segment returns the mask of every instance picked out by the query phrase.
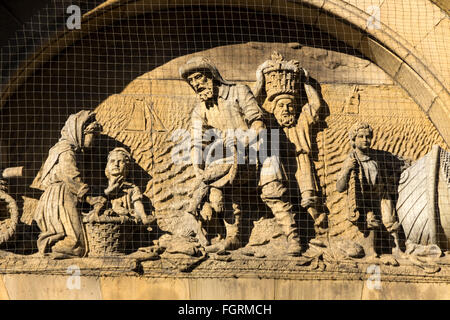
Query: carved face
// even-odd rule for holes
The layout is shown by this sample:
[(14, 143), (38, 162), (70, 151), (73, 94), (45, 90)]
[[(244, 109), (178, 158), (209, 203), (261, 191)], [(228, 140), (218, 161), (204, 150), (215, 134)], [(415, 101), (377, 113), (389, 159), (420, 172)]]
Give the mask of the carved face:
[(282, 98), (277, 101), (274, 110), (274, 114), (277, 121), (282, 127), (289, 127), (295, 124), (296, 109), (297, 107), (294, 100), (290, 98)]
[(212, 77), (208, 77), (208, 76), (200, 72), (195, 72), (187, 77), (187, 79), (189, 83), (193, 88), (196, 93), (200, 99), (204, 102), (212, 98), (213, 98), (213, 81)]
[(107, 166), (106, 170), (108, 171), (110, 176), (123, 176), (125, 177), (127, 172), (128, 166), (128, 162), (125, 156), (119, 152), (115, 152), (110, 154), (108, 158)]
[(371, 145), (372, 135), (369, 130), (370, 129), (359, 129), (356, 135), (355, 140), (355, 147), (361, 150), (365, 150), (369, 149)]

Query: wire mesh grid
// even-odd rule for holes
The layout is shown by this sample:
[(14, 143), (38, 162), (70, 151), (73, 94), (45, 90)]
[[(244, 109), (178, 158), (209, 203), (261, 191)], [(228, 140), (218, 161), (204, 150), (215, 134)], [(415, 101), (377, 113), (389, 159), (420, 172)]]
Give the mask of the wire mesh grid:
[[(448, 123), (425, 111), (415, 81), (400, 68), (382, 60), (383, 51), (400, 52), (411, 42), (422, 55), (426, 67), (448, 94), (448, 56), (439, 26), (448, 23), (448, 14), (434, 7), (424, 10), (419, 17), (407, 2), (395, 7), (373, 1), (358, 5), (360, 18), (367, 20), (363, 27), (351, 22), (355, 12), (338, 5), (332, 10), (315, 6), (313, 2), (278, 1), (270, 5), (263, 1), (177, 1), (173, 4), (163, 1), (100, 1), (53, 1), (32, 18), (2, 50), (1, 155), (5, 189), (1, 217), (2, 248), (1, 273), (64, 272), (76, 262), (86, 274), (138, 272), (166, 276), (183, 271), (193, 276), (237, 274), (291, 275), (344, 273), (357, 276), (366, 272), (367, 265), (383, 263), (391, 275), (433, 273), (446, 263), (448, 244), (449, 184)], [(253, 154), (248, 147), (257, 145), (233, 137), (239, 162), (230, 153), (228, 129), (234, 134), (241, 129), (258, 129), (259, 152)], [(193, 165), (194, 118), (200, 121), (201, 163)], [(414, 33), (414, 25), (437, 20), (435, 37)], [(382, 43), (376, 32), (390, 37), (393, 30), (399, 32), (397, 42)], [(181, 76), (180, 69), (191, 59), (200, 65)], [(216, 182), (234, 170), (234, 176), (218, 188)], [(23, 167), (21, 173), (7, 175), (7, 168)], [(268, 61), (275, 71), (258, 68)], [(199, 87), (192, 75), (201, 74)], [(211, 88), (211, 97), (202, 96), (206, 89)], [(95, 119), (102, 129), (90, 127)], [(371, 51), (364, 48), (379, 43)], [(92, 147), (86, 137), (94, 137)]]

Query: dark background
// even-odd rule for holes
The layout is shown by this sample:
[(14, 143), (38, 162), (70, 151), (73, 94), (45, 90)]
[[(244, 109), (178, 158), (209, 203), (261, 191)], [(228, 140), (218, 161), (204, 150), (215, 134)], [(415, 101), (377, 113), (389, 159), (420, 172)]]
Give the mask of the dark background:
[(36, 14), (39, 10), (52, 1), (46, 0), (0, 0), (0, 47), (6, 46), (10, 38), (14, 37), (16, 31), (24, 26), (24, 24), (30, 20), (32, 16)]

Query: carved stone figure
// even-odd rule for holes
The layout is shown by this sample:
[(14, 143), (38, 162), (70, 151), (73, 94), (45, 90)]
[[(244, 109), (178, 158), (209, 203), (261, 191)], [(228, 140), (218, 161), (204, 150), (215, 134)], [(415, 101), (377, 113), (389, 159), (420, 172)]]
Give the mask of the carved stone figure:
[[(132, 183), (126, 181), (129, 168), (132, 159), (130, 153), (124, 148), (119, 147), (114, 149), (109, 153), (105, 170), (105, 174), (108, 179), (108, 187), (104, 190), (104, 194), (107, 200), (105, 204), (102, 202), (83, 218), (88, 234), (90, 256), (101, 256), (123, 254), (126, 240), (126, 236), (125, 223), (141, 223), (145, 225), (151, 224), (155, 219), (153, 215), (148, 216), (145, 212), (144, 206), (142, 201), (143, 195), (138, 187)], [(151, 231), (150, 226), (147, 230)]]
[(59, 141), (50, 149), (48, 157), (31, 186), (45, 191), (40, 198), (32, 218), (37, 224), (41, 231), (37, 242), (40, 255), (50, 251), (60, 257), (83, 256), (86, 250), (86, 246), (78, 204), (84, 202), (94, 205), (105, 200), (100, 197), (88, 196), (89, 186), (82, 181), (82, 177), (77, 165), (77, 156), (91, 148), (95, 138), (102, 129), (101, 125), (95, 121), (95, 114), (90, 111), (84, 110), (70, 116), (63, 127)]
[[(287, 61), (278, 53), (274, 52), (271, 59), (258, 66), (255, 95), (259, 98), (266, 96), (263, 106), (265, 110), (274, 115), (275, 119), (284, 132), (289, 142), (293, 144), (295, 148), (292, 153), (283, 157), (294, 157), (296, 162), (296, 170), (295, 175), (301, 194), (301, 204), (313, 218), (316, 235), (316, 239), (312, 239), (313, 243), (321, 244), (320, 238), (326, 233), (327, 219), (326, 214), (319, 210), (320, 205), (318, 200), (319, 184), (311, 157), (312, 148), (311, 141), (311, 128), (319, 119), (319, 110), (321, 106), (321, 100), (318, 93), (310, 84), (307, 71), (300, 67), (299, 62), (295, 60)], [(309, 101), (301, 107), (300, 89), (302, 83)], [(278, 163), (284, 167), (289, 159), (285, 159)], [(280, 145), (280, 149), (285, 150), (291, 149), (286, 145)], [(301, 81), (304, 76), (304, 83)], [(284, 169), (279, 171), (283, 173)]]
[(105, 170), (105, 174), (108, 179), (108, 187), (103, 191), (111, 204), (111, 209), (106, 209), (104, 215), (113, 215), (133, 217), (137, 222), (141, 222), (146, 225), (154, 221), (153, 216), (147, 216), (142, 202), (143, 196), (138, 186), (124, 180), (126, 179), (131, 161), (131, 155), (125, 148), (115, 148), (109, 153)]
[[(239, 194), (239, 188), (243, 188), (250, 175), (259, 176), (258, 169), (248, 162), (234, 166), (228, 163), (228, 167), (217, 170), (212, 174), (202, 165), (201, 156), (204, 151), (205, 144), (203, 139), (205, 131), (212, 128), (216, 130), (226, 149), (233, 150), (236, 155), (236, 131), (247, 132), (251, 130), (256, 137), (265, 127), (263, 120), (263, 113), (250, 89), (245, 85), (231, 83), (223, 79), (215, 66), (208, 59), (197, 57), (190, 60), (180, 68), (180, 74), (194, 90), (201, 102), (194, 109), (192, 113), (192, 160), (198, 178), (211, 187), (200, 187), (206, 190), (210, 190), (210, 202), (217, 212), (221, 213), (225, 187), (230, 187), (231, 193)], [(288, 240), (287, 254), (298, 255), (301, 250), (298, 233), (293, 216), (291, 204), (284, 198), (287, 190), (279, 178), (280, 174), (274, 166), (276, 159), (268, 157), (262, 160), (265, 173), (271, 172), (270, 176), (261, 174), (259, 184), (261, 191), (261, 197), (265, 204), (270, 208)], [(241, 216), (241, 206), (234, 194), (224, 196), (231, 196), (232, 208), (232, 214), (223, 211), (226, 230), (226, 239), (217, 245), (208, 247), (207, 250), (214, 251), (225, 249), (235, 249), (241, 246), (239, 235), (239, 228)], [(224, 175), (224, 171), (231, 175), (243, 177), (230, 179), (223, 187), (216, 188), (213, 184), (219, 178)], [(249, 144), (249, 139), (244, 139), (243, 144), (246, 149)], [(193, 210), (197, 205), (198, 201), (194, 198)], [(200, 191), (200, 197), (206, 193)], [(232, 170), (237, 169), (237, 173)]]
[[(382, 223), (394, 240), (395, 245), (392, 252), (395, 253), (400, 253), (398, 230), (399, 224), (396, 213), (394, 199), (396, 192), (396, 186), (399, 181), (395, 181), (396, 173), (395, 163), (398, 163), (391, 154), (371, 148), (373, 133), (372, 127), (366, 123), (357, 123), (352, 126), (349, 132), (350, 141), (353, 151), (349, 154), (344, 162), (336, 184), (336, 188), (338, 192), (347, 192), (349, 210), (348, 219), (353, 222), (359, 222), (362, 226), (363, 230), (372, 230), (381, 229)], [(372, 247), (367, 250), (366, 255), (377, 255), (374, 245), (373, 231), (372, 234)]]

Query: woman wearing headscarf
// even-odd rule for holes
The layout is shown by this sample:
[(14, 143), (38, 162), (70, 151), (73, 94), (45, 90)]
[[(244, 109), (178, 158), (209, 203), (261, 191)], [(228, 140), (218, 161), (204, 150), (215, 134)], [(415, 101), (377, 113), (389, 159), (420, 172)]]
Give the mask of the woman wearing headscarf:
[(95, 121), (95, 115), (92, 111), (83, 110), (75, 114), (70, 115), (61, 132), (61, 139), (50, 149), (48, 157), (31, 186), (44, 191), (35, 210), (33, 217), (41, 231), (37, 243), (39, 253), (44, 254), (50, 251), (54, 254), (65, 256), (84, 256), (86, 249), (86, 243), (79, 211), (76, 204), (86, 201), (92, 205), (103, 200), (99, 197), (86, 196), (89, 189), (88, 185), (83, 182), (77, 165), (76, 156), (92, 147), (94, 138), (102, 129), (100, 124)]

